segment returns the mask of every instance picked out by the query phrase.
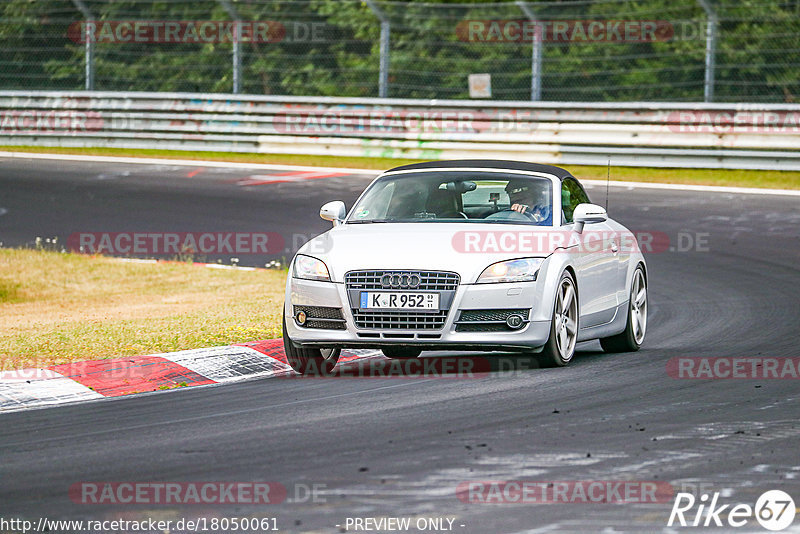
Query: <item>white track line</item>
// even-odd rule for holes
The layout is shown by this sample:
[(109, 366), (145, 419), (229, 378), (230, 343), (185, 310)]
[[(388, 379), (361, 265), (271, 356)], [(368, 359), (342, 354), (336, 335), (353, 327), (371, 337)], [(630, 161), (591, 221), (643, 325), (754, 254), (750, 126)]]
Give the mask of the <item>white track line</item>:
[[(0, 151), (0, 158), (33, 159), (106, 163), (123, 163), (153, 165), (166, 165), (202, 167), (278, 170), (285, 170), (331, 172), (343, 172), (349, 174), (359, 174), (376, 176), (381, 172), (371, 169), (285, 165), (197, 160), (164, 159), (158, 158), (120, 157), (16, 152), (6, 152)], [(693, 185), (640, 182), (610, 181), (608, 185), (616, 187), (639, 188), (736, 194), (746, 194), (800, 196), (800, 190)], [(581, 180), (581, 182), (594, 185), (605, 185), (607, 181), (599, 180)]]
[(187, 166), (200, 167), (230, 168), (276, 170), (289, 170), (321, 172), (343, 172), (349, 174), (366, 174), (376, 176), (380, 172), (373, 169), (366, 169), (308, 166), (285, 165), (216, 161), (131, 157), (96, 156), (84, 155), (56, 154), (17, 152), (8, 152), (0, 151), (0, 158), (32, 159), (91, 162), (106, 163), (120, 163)]
[(246, 266), (231, 265), (212, 263), (190, 262), (182, 262), (175, 260), (161, 260), (149, 258), (119, 258), (108, 256), (107, 259), (112, 259), (116, 261), (129, 263), (142, 264), (181, 264), (199, 266), (203, 266), (209, 268), (227, 270), (247, 271), (266, 270), (263, 268), (252, 267)]
[[(621, 187), (625, 187), (633, 189), (639, 188), (707, 192), (713, 192), (733, 194), (748, 194), (771, 195), (800, 196), (800, 190), (773, 189), (759, 188), (752, 188), (725, 186), (713, 186), (682, 184), (673, 184), (642, 182), (614, 181), (608, 181), (609, 186)], [(601, 180), (580, 180), (581, 183), (588, 184), (595, 186), (605, 186), (607, 181)]]

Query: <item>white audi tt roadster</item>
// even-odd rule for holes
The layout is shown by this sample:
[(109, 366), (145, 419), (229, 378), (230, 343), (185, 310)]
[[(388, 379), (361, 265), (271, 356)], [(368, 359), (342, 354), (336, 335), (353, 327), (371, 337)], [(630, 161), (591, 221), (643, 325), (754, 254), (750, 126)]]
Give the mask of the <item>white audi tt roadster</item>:
[(378, 348), (389, 358), (413, 358), (428, 350), (527, 352), (549, 366), (565, 366), (572, 360), (577, 342), (598, 338), (605, 351), (637, 351), (643, 341), (647, 324), (647, 268), (635, 236), (623, 226), (608, 217), (604, 208), (591, 203), (582, 185), (566, 170), (552, 166), (513, 161), (461, 160), (420, 163), (398, 167), (381, 174), (366, 188), (348, 213), (342, 201), (327, 202), (320, 210), (320, 217), (333, 222), (333, 228), (305, 244), (292, 260), (286, 285), (283, 330), (285, 350), (290, 365), (300, 373), (328, 372), (335, 366), (342, 348)]

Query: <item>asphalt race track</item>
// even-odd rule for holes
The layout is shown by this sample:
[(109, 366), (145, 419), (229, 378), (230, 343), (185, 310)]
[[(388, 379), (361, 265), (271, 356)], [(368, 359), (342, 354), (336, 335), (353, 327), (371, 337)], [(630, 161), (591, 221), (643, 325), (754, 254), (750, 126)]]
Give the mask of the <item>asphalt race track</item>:
[[(66, 245), (70, 236), (98, 232), (120, 233), (185, 232), (274, 232), (280, 234), (285, 244), (284, 250), (268, 255), (243, 253), (196, 255), (194, 260), (229, 263), (231, 257), (238, 257), (240, 265), (263, 266), (265, 261), (291, 257), (299, 245), (329, 228), (329, 224), (317, 217), (318, 208), (326, 201), (341, 199), (351, 203), (374, 176), (337, 175), (341, 173), (285, 172), (254, 169), (119, 164), (37, 160), (17, 160), (0, 158), (0, 214), (0, 242), (7, 246), (33, 245), (37, 237), (44, 239), (58, 237), (61, 244)], [(161, 253), (160, 258), (173, 259), (174, 255)]]
[[(651, 504), (489, 504), (459, 501), (455, 491), (462, 482), (498, 480), (559, 481), (661, 481), (680, 491), (720, 492), (720, 503), (753, 505), (764, 490), (783, 489), (800, 505), (800, 381), (796, 379), (674, 379), (667, 374), (667, 362), (674, 357), (800, 357), (800, 200), (795, 197), (611, 188), (609, 214), (633, 230), (668, 234), (671, 248), (648, 254), (650, 307), (648, 337), (639, 353), (606, 355), (596, 342), (583, 344), (570, 368), (489, 373), (475, 378), (346, 378), (257, 380), (225, 386), (196, 388), (9, 414), (0, 416), (0, 516), (101, 519), (145, 517), (276, 517), (281, 532), (345, 532), (347, 517), (454, 517), (452, 532), (477, 533), (629, 531), (650, 532), (690, 530), (667, 526), (673, 500)], [(0, 159), (0, 239), (6, 247), (32, 243), (37, 236), (65, 238), (81, 231), (274, 231), (286, 236), (319, 233), (328, 227), (317, 216), (319, 206), (327, 200), (343, 199), (349, 207), (370, 176), (337, 176), (284, 183), (241, 184), (264, 171), (208, 169), (168, 166)], [(290, 491), (287, 502), (268, 505), (90, 505), (70, 501), (69, 486), (82, 481), (273, 481)], [(316, 483), (316, 502), (295, 493)], [(242, 264), (260, 265), (270, 257), (240, 257)], [(753, 519), (743, 528), (716, 531), (763, 531)], [(589, 188), (596, 202), (603, 204), (605, 189)]]

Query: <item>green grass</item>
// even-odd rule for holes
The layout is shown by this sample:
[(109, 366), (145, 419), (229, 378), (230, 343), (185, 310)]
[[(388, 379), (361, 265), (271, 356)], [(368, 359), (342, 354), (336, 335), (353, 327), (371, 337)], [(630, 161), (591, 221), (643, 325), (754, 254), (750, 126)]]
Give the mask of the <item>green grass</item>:
[[(148, 157), (226, 161), (237, 162), (357, 168), (383, 170), (405, 164), (421, 161), (405, 159), (268, 154), (162, 150), (99, 148), (55, 148), (0, 146), (0, 150), (5, 151), (111, 156)], [(676, 169), (629, 167), (611, 167), (611, 180), (625, 181), (766, 188), (800, 189), (800, 172), (792, 171), (730, 170), (708, 169)], [(578, 179), (589, 179), (606, 180), (606, 166), (587, 166), (565, 165)]]
[[(620, 181), (705, 185), (739, 187), (786, 189), (800, 189), (800, 172), (788, 171), (700, 169), (674, 169), (623, 167), (611, 167), (611, 180)], [(568, 166), (571, 172), (581, 179), (606, 180), (608, 169), (603, 166)]]
[(20, 285), (12, 280), (9, 280), (4, 278), (0, 278), (0, 303), (6, 303), (15, 302), (19, 300), (18, 290)]
[(165, 352), (274, 338), (281, 336), (281, 315), (286, 272), (279, 270), (212, 269), (185, 263), (144, 264), (123, 262), (112, 258), (40, 250), (0, 249), (0, 299), (0, 369), (40, 367), (69, 362)]

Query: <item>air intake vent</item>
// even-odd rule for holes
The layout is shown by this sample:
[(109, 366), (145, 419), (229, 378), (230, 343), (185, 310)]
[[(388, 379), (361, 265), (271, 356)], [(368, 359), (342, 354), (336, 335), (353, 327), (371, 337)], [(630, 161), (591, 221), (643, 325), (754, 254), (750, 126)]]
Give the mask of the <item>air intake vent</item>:
[(523, 323), (527, 323), (530, 311), (530, 309), (482, 309), (480, 310), (461, 310), (458, 320), (455, 321), (456, 327), (456, 332), (503, 332), (514, 331), (521, 327), (513, 328), (508, 324), (508, 317), (515, 315), (521, 317)]
[(306, 314), (306, 322), (301, 326), (305, 328), (339, 330), (346, 330), (346, 323), (340, 308), (330, 307), (308, 306), (294, 306), (294, 318), (301, 311)]

